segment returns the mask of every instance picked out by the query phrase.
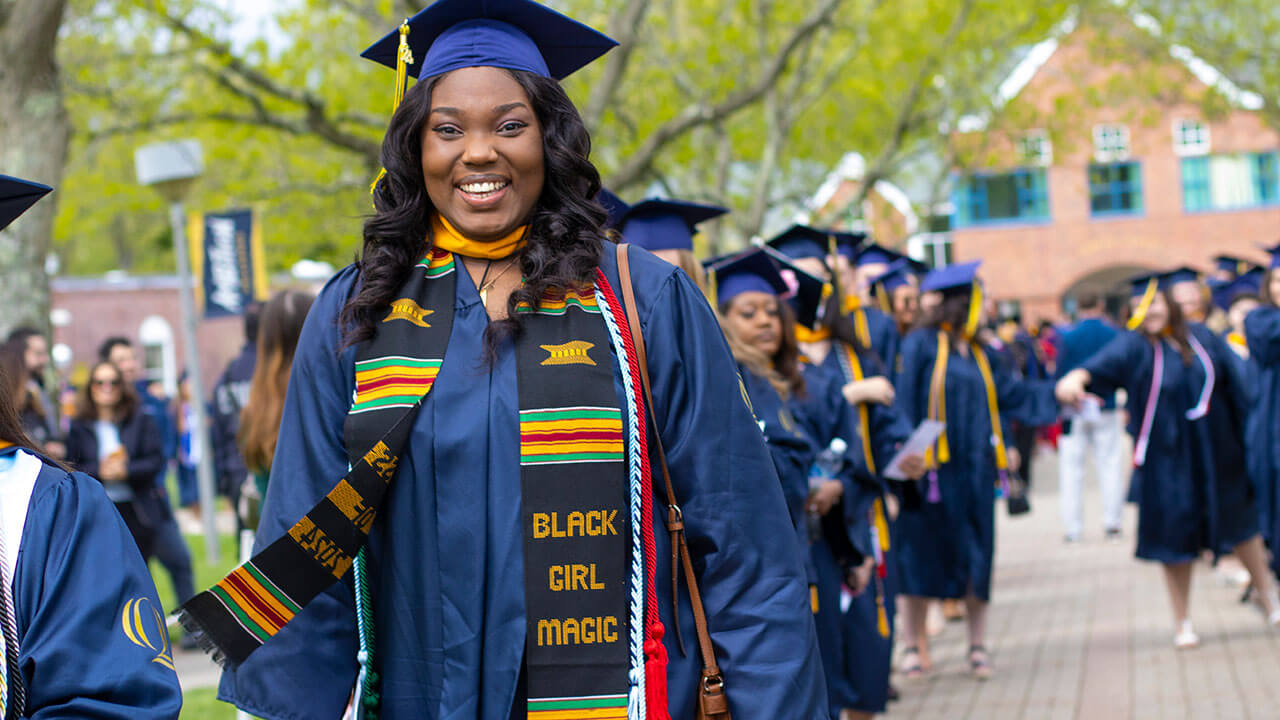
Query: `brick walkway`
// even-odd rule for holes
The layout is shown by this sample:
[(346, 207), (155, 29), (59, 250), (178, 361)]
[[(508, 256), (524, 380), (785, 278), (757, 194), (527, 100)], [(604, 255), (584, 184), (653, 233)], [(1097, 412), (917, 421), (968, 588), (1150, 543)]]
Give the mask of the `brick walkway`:
[(1177, 653), (1172, 647), (1172, 619), (1159, 565), (1138, 562), (1132, 555), (1136, 515), (1131, 507), (1126, 514), (1125, 540), (1117, 545), (1101, 540), (1100, 503), (1095, 492), (1087, 500), (1085, 542), (1069, 546), (1063, 544), (1056, 492), (1055, 456), (1046, 453), (1039, 456), (1032, 514), (1015, 520), (999, 514), (993, 601), (987, 644), (992, 653), (996, 676), (984, 684), (968, 677), (964, 623), (951, 623), (932, 643), (934, 670), (920, 681), (895, 680), (904, 698), (891, 706), (887, 718), (940, 720), (1025, 718), (1029, 720), (1219, 720), (1280, 718), (1280, 632), (1268, 631), (1257, 611), (1238, 602), (1240, 590), (1226, 586), (1205, 563), (1196, 566), (1192, 592), (1192, 618), (1203, 643), (1198, 650)]

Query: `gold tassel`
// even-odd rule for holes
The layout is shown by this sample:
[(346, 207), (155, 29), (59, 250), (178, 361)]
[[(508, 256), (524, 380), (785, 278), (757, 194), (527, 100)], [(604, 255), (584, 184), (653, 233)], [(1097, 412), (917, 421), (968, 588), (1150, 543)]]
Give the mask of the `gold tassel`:
[[(396, 111), (403, 100), (406, 91), (408, 70), (408, 66), (414, 63), (414, 58), (407, 39), (410, 31), (408, 19), (402, 22), (399, 31), (400, 36), (397, 54), (395, 85), (392, 113)], [(381, 168), (370, 187), (370, 195), (374, 193), (378, 184), (386, 175), (386, 168)]]
[(1143, 296), (1138, 307), (1131, 316), (1126, 325), (1127, 329), (1132, 330), (1136, 330), (1142, 325), (1158, 291), (1158, 279), (1153, 277), (1149, 281)]
[(969, 339), (976, 336), (984, 299), (981, 285), (975, 280), (972, 285), (970, 304), (965, 330), (965, 338)]
[(881, 637), (886, 638), (890, 637), (890, 630), (883, 595), (878, 593), (876, 598), (877, 610), (877, 624), (879, 633)]

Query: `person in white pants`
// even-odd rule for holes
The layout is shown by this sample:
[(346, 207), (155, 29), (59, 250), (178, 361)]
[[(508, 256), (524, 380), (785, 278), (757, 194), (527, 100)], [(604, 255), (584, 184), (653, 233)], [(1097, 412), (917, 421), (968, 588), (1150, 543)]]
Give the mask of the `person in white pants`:
[(1114, 409), (1104, 410), (1095, 404), (1093, 412), (1083, 413), (1070, 420), (1070, 429), (1061, 436), (1059, 442), (1059, 473), (1061, 514), (1068, 542), (1079, 541), (1083, 533), (1083, 493), (1088, 460), (1091, 456), (1101, 489), (1103, 509), (1103, 526), (1108, 540), (1120, 538), (1125, 489), (1122, 468), (1121, 447), (1122, 424), (1119, 411)]
[[(1122, 422), (1113, 397), (1106, 397), (1100, 403), (1085, 404), (1080, 413), (1068, 421), (1059, 442), (1059, 470), (1060, 504), (1067, 542), (1079, 542), (1083, 533), (1083, 515), (1082, 498), (1088, 457), (1092, 456), (1101, 491), (1103, 504), (1103, 525), (1108, 541), (1120, 538), (1125, 489), (1121, 445)], [(1086, 293), (1077, 297), (1077, 323), (1062, 335), (1057, 370), (1058, 377), (1081, 365), (1121, 332), (1104, 318), (1102, 300), (1098, 295)]]

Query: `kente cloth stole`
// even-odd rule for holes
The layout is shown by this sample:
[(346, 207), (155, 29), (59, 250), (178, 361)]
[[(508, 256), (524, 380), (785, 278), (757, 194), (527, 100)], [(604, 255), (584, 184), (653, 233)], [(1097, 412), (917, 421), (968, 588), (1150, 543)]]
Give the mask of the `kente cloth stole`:
[[(869, 521), (871, 541), (876, 569), (877, 632), (883, 637), (888, 637), (890, 633), (886, 610), (884, 581), (887, 577), (887, 565), (885, 554), (890, 548), (890, 534), (883, 499), (877, 496), (869, 511)], [(836, 352), (845, 382), (858, 382), (865, 379), (865, 373), (855, 350), (846, 343), (836, 340), (831, 351)], [(869, 470), (873, 475), (878, 473), (873, 451), (869, 413), (866, 403), (858, 403), (856, 407), (859, 419), (859, 429), (864, 456)]]
[[(642, 626), (644, 582), (634, 574), (637, 563), (628, 496), (636, 494), (628, 466), (624, 430), (635, 422), (620, 409), (614, 382), (613, 342), (593, 288), (545, 295), (536, 310), (524, 305), (517, 310), (526, 314), (524, 331), (514, 344), (518, 367), (520, 447), (511, 449), (520, 458), (524, 536), (529, 718), (541, 720), (582, 718), (627, 719), (629, 696), (644, 692), (631, 671), (644, 665), (635, 628)], [(313, 598), (344, 577), (364, 542), (396, 469), (415, 417), (442, 366), (451, 329), (458, 267), (451, 253), (435, 248), (415, 268), (372, 341), (358, 347), (355, 365), (355, 397), (343, 429), (352, 469), (329, 494), (281, 538), (182, 608), (183, 619), (220, 662), (235, 666), (273, 636)]]

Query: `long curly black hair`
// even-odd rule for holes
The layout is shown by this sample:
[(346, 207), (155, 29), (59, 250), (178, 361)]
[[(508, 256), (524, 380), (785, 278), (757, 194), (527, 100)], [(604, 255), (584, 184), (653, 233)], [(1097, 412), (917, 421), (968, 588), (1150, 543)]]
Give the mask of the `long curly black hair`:
[[(608, 216), (596, 200), (602, 186), (598, 171), (589, 159), (591, 140), (580, 114), (557, 81), (528, 72), (507, 70), (526, 93), (541, 125), (545, 173), (543, 189), (528, 221), (527, 243), (519, 259), (525, 282), (508, 298), (507, 319), (489, 324), (485, 337), (486, 352), (492, 360), (499, 340), (523, 333), (522, 317), (515, 310), (522, 301), (535, 307), (549, 288), (574, 288), (592, 284), (606, 236), (602, 227)], [(361, 282), (359, 292), (344, 307), (340, 317), (345, 347), (366, 341), (376, 336), (377, 328), (415, 264), (421, 259), (431, 243), (431, 221), (435, 211), (427, 193), (421, 165), (423, 128), (429, 116), (432, 90), (443, 75), (421, 81), (408, 90), (390, 123), (379, 155), (386, 173), (374, 190), (375, 213), (365, 221), (362, 255), (357, 262)]]

